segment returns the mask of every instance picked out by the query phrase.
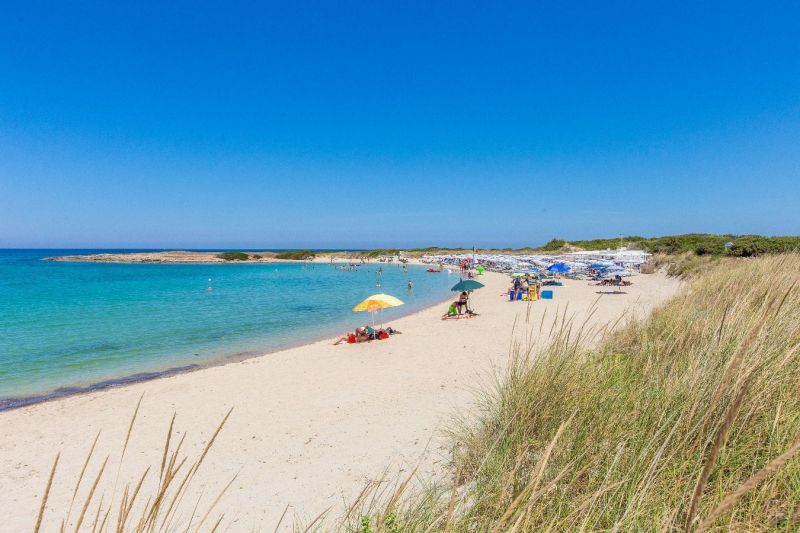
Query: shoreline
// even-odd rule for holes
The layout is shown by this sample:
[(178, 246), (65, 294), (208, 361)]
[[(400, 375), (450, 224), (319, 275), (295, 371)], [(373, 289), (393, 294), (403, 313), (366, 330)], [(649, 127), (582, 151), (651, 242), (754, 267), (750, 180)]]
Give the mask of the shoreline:
[[(80, 395), (120, 388), (179, 375), (187, 374), (211, 368), (239, 363), (243, 361), (275, 355), (282, 352), (316, 344), (331, 338), (328, 334), (320, 333), (320, 335), (311, 336), (271, 349), (263, 349), (210, 356), (203, 362), (174, 366), (159, 370), (144, 371), (105, 379), (96, 382), (83, 385), (67, 385), (46, 393), (16, 397), (12, 396), (0, 397), (0, 413)], [(425, 307), (404, 313), (398, 307), (398, 315), (393, 319), (398, 320), (418, 314), (439, 306), (451, 299), (453, 295), (449, 295)]]
[[(335, 346), (327, 339), (243, 361), (65, 397), (0, 412), (0, 490), (8, 496), (0, 506), (10, 530), (23, 530), (34, 522), (55, 453), (60, 453), (59, 469), (53, 482), (42, 528), (58, 529), (75, 491), (75, 482), (96, 435), (100, 434), (89, 469), (93, 478), (103, 457), (109, 456), (107, 470), (119, 474), (101, 479), (97, 487), (96, 500), (138, 480), (149, 466), (157, 470), (163, 456), (164, 436), (174, 413), (175, 439), (187, 437), (181, 453), (195, 458), (231, 407), (233, 411), (206, 458), (204, 468), (184, 500), (204, 510), (234, 475), (238, 479), (219, 501), (231, 531), (273, 530), (288, 509), (280, 531), (292, 531), (292, 516), (298, 524), (328, 508), (331, 520), (346, 512), (345, 502), (352, 502), (367, 484), (406, 479), (412, 470), (421, 482), (448, 479), (449, 446), (445, 431), (453, 419), (473, 411), (477, 392), (484, 389), (509, 361), (509, 346), (530, 336), (538, 348), (548, 343), (547, 327), (538, 333), (541, 322), (549, 324), (567, 309), (576, 322), (597, 328), (648, 312), (677, 292), (680, 281), (660, 275), (638, 276), (634, 285), (615, 295), (600, 295), (584, 282), (566, 280), (565, 286), (555, 288), (555, 299), (529, 303), (508, 302), (501, 294), (508, 286), (508, 276), (487, 272), (480, 280), (487, 286), (473, 293), (472, 306), (481, 315), (471, 320), (443, 321), (435, 304), (392, 322), (402, 333), (385, 341)], [(144, 495), (156, 490), (158, 475), (145, 481)], [(130, 435), (125, 457), (120, 461), (120, 448)], [(135, 425), (131, 425), (131, 414), (141, 400)], [(74, 529), (74, 515), (65, 526)]]

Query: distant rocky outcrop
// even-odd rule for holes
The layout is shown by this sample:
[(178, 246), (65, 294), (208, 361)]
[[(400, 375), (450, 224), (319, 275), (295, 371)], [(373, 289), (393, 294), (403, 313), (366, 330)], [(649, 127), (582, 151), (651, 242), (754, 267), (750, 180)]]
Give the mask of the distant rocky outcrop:
[(45, 260), (54, 261), (79, 262), (118, 263), (266, 263), (278, 261), (274, 252), (209, 252), (187, 251), (161, 251), (157, 252), (105, 253), (82, 255), (72, 255), (49, 257)]

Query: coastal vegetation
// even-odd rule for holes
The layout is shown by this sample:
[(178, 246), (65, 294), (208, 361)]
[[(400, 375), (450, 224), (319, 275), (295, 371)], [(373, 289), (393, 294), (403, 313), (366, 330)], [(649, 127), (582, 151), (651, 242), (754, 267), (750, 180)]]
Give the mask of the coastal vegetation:
[(626, 236), (617, 238), (567, 241), (559, 239), (552, 239), (538, 250), (553, 252), (569, 249), (591, 250), (596, 249), (612, 249), (622, 246), (644, 250), (650, 253), (674, 255), (689, 253), (700, 255), (711, 255), (737, 257), (749, 257), (768, 254), (783, 253), (800, 250), (800, 237), (792, 236), (767, 237), (756, 235), (745, 235), (686, 234), (648, 238), (637, 236)]
[[(555, 238), (540, 247), (530, 246), (515, 248), (508, 247), (476, 250), (482, 253), (509, 253), (513, 254), (551, 252), (565, 252), (583, 250), (615, 249), (622, 246), (632, 249), (642, 249), (650, 253), (671, 256), (690, 254), (702, 256), (749, 257), (762, 255), (784, 253), (800, 250), (800, 236), (774, 236), (718, 234), (684, 234), (655, 237), (629, 236), (571, 241)], [(472, 251), (472, 247), (432, 247), (402, 249), (395, 248), (373, 249), (350, 253), (350, 255), (373, 258), (383, 256), (405, 255), (415, 257), (427, 254), (468, 253)]]
[(316, 253), (310, 250), (292, 250), (288, 251), (285, 251), (275, 254), (275, 258), (281, 260), (308, 260), (313, 259), (316, 255)]
[(452, 484), (413, 491), (405, 481), (394, 491), (366, 490), (350, 509), (354, 510), (341, 526), (348, 531), (383, 530), (388, 522), (402, 531), (530, 531), (596, 530), (729, 531), (797, 530), (800, 525), (800, 399), (797, 377), (800, 373), (800, 254), (786, 254), (747, 261), (718, 261), (690, 280), (684, 292), (648, 317), (606, 335), (594, 349), (584, 348), (585, 329), (562, 314), (549, 320), (518, 325), (532, 330), (553, 329), (551, 345), (539, 354), (522, 344), (512, 346), (510, 367), (482, 397), (479, 412), (452, 430)]
[(245, 261), (249, 259), (249, 254), (242, 252), (224, 252), (217, 255), (217, 257), (226, 261)]

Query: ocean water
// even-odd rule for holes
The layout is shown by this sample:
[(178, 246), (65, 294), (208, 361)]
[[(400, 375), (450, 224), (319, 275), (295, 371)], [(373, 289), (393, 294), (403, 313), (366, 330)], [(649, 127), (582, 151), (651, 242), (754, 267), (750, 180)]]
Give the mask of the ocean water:
[[(45, 256), (96, 253), (100, 250), (0, 250), (0, 410), (45, 398), (177, 370), (275, 350), (339, 334), (370, 321), (369, 313), (352, 313), (352, 306), (377, 291), (392, 294), (405, 302), (405, 306), (383, 311), (379, 319), (389, 324), (393, 318), (444, 300), (459, 277), (445, 273), (429, 275), (423, 267), (409, 266), (406, 274), (398, 264), (370, 263), (353, 272), (339, 270), (328, 264), (103, 264), (42, 261)], [(407, 290), (408, 279), (414, 282), (414, 290)]]

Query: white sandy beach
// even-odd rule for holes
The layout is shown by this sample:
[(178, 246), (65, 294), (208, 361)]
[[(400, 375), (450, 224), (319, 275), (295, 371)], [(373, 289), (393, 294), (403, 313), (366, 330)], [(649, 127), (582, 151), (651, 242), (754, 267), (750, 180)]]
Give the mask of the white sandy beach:
[[(476, 389), (506, 362), (515, 319), (521, 332), (527, 315), (536, 332), (543, 313), (550, 317), (565, 309), (580, 322), (596, 301), (592, 325), (615, 321), (627, 312), (644, 313), (676, 292), (680, 283), (661, 274), (636, 276), (622, 294), (597, 294), (614, 289), (589, 286), (587, 282), (566, 280), (564, 287), (554, 287), (555, 299), (530, 304), (507, 301), (500, 293), (510, 284), (506, 275), (486, 274), (481, 280), (487, 286), (473, 294), (473, 306), (481, 315), (472, 320), (442, 321), (443, 304), (403, 318), (390, 324), (404, 334), (367, 344), (332, 346), (330, 341), (319, 342), (252, 359), (112, 389), (74, 396), (0, 413), (0, 531), (32, 530), (53, 457), (62, 452), (45, 517), (45, 531), (54, 531), (65, 516), (83, 462), (97, 432), (102, 431), (77, 499), (82, 503), (106, 455), (110, 460), (88, 513), (93, 518), (102, 493), (106, 507), (116, 481), (118, 494), (127, 482), (133, 484), (147, 466), (153, 466), (145, 492), (157, 481), (164, 439), (173, 412), (177, 412), (175, 431), (187, 434), (184, 448), (191, 458), (199, 451), (230, 407), (233, 411), (182, 506), (188, 514), (199, 497), (201, 514), (232, 477), (239, 474), (214, 510), (225, 513), (224, 525), (231, 531), (272, 531), (288, 505), (283, 527), (292, 528), (295, 519), (308, 520), (328, 508), (333, 520), (369, 481), (385, 476), (393, 481), (420, 464), (419, 477), (446, 476), (447, 442), (442, 432), (454, 415), (469, 413)], [(117, 482), (118, 460), (133, 409), (143, 394), (141, 407)], [(74, 505), (71, 522), (80, 514), (80, 504)]]

